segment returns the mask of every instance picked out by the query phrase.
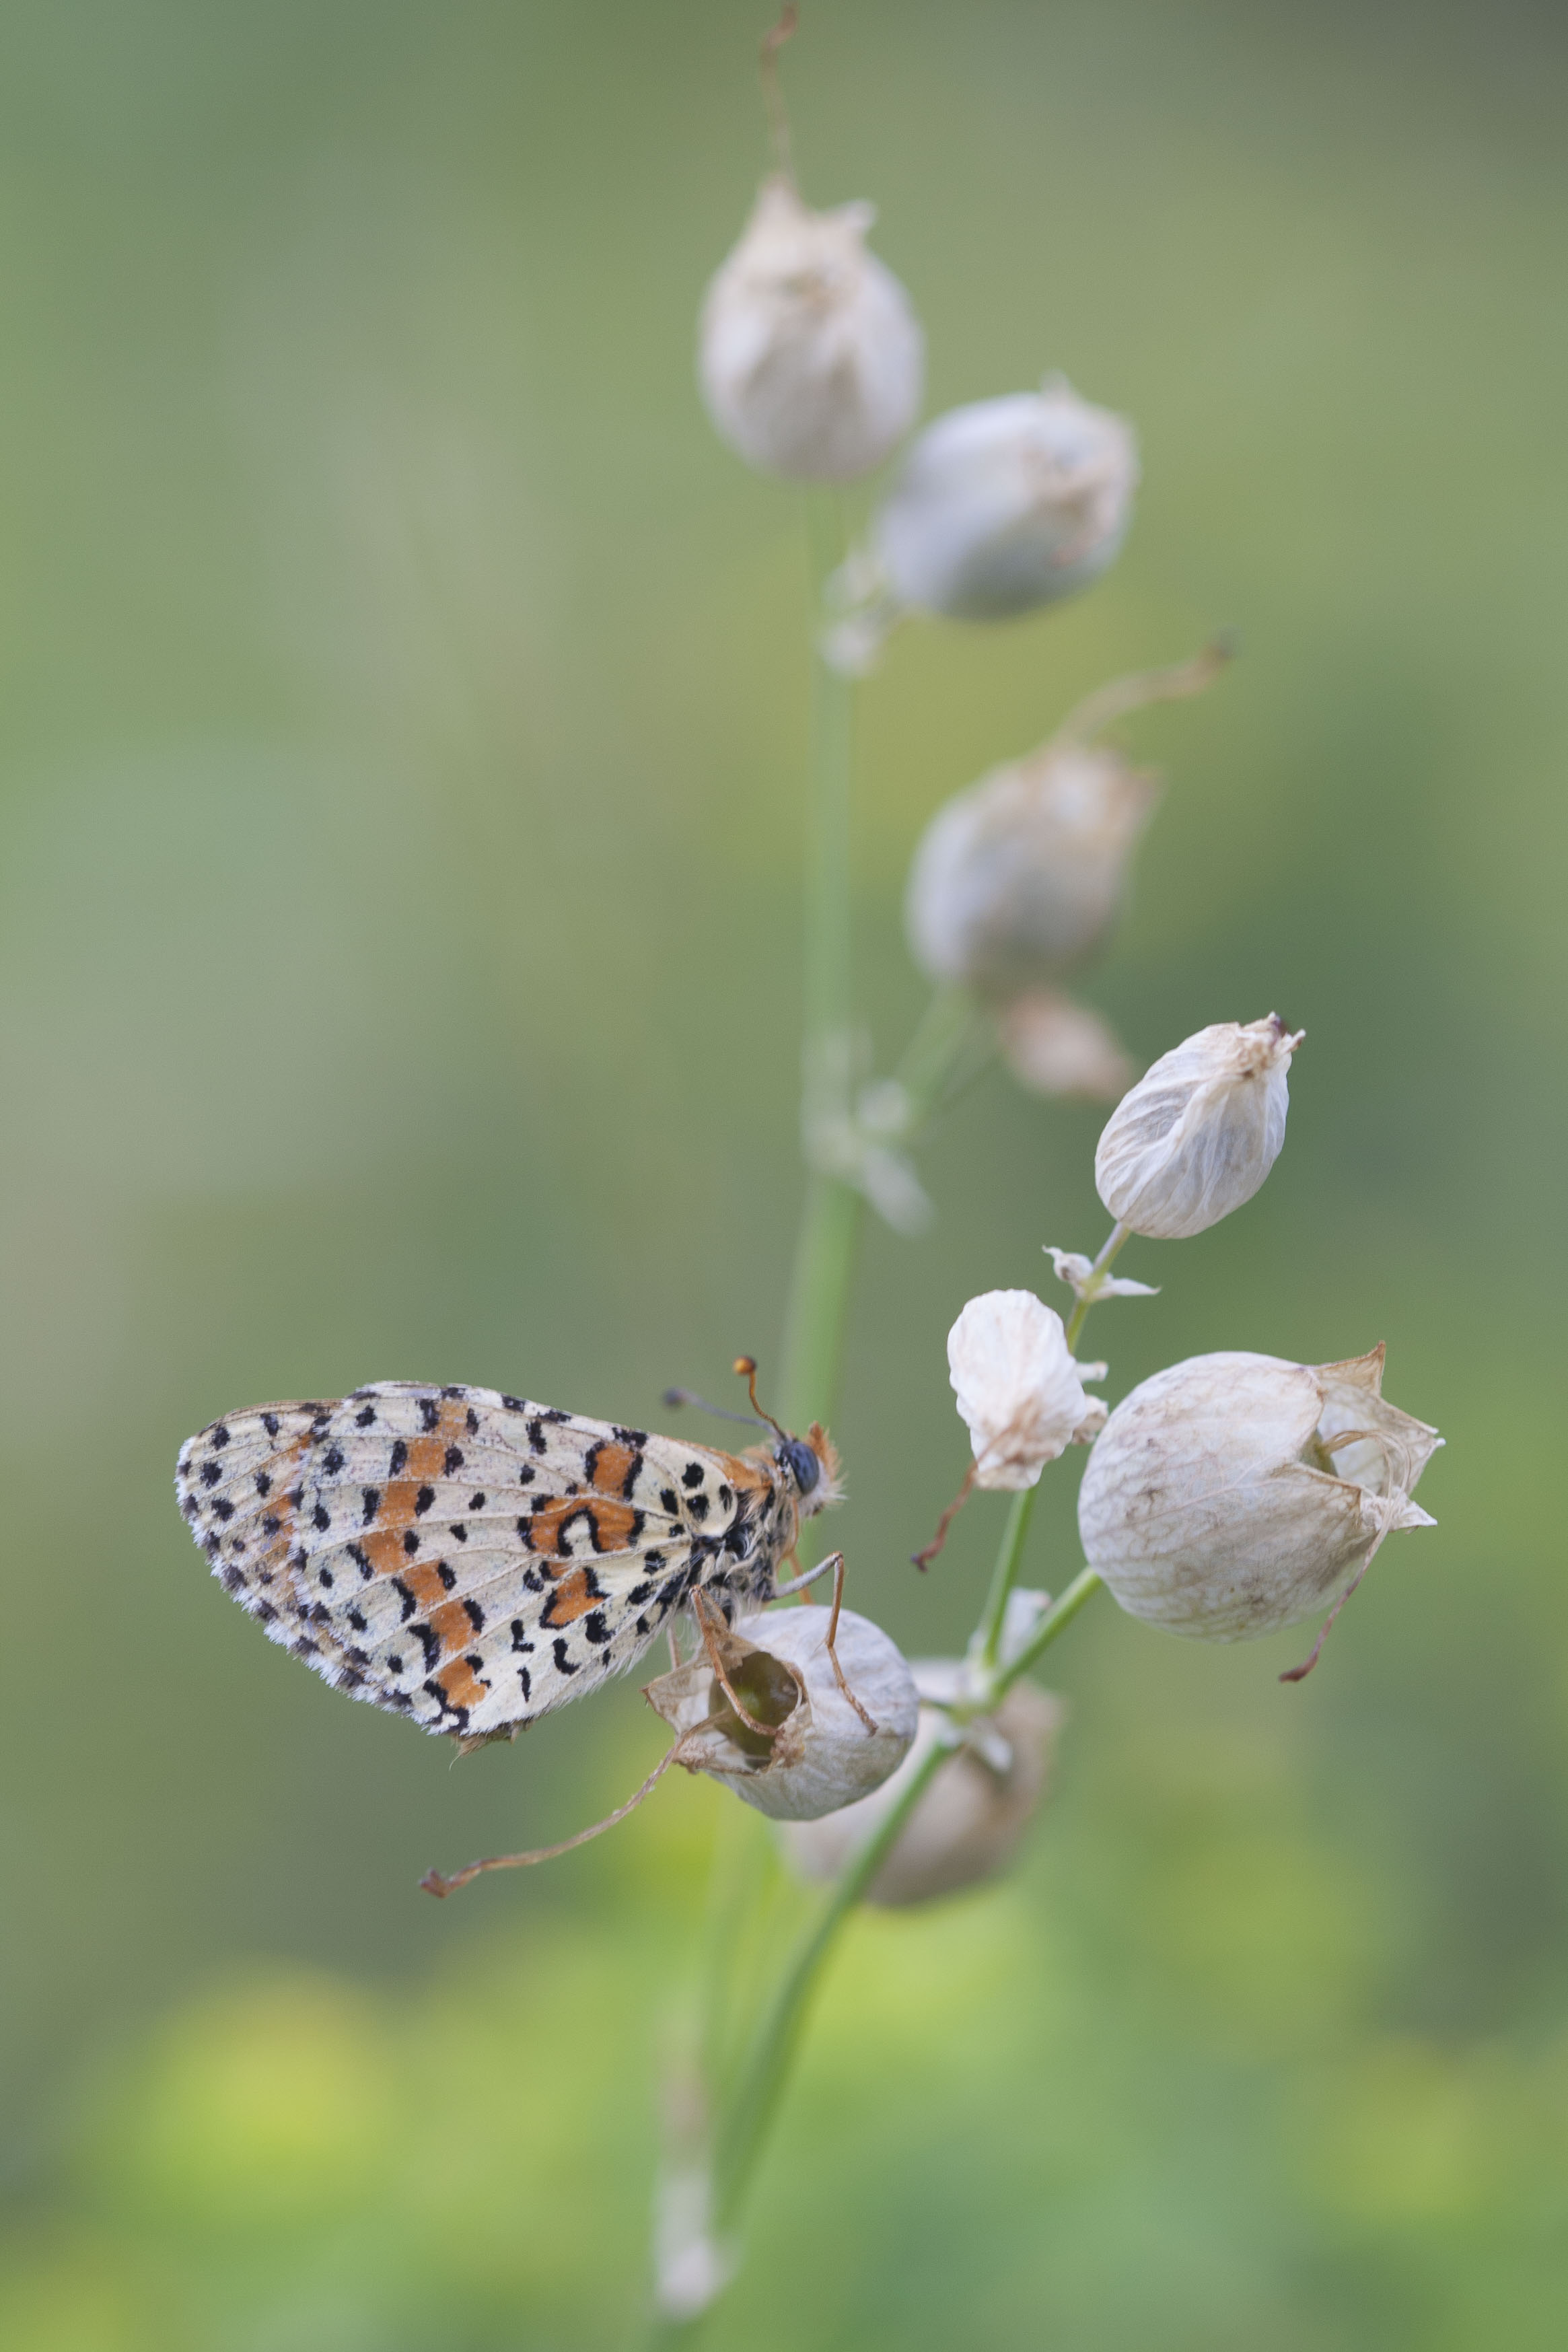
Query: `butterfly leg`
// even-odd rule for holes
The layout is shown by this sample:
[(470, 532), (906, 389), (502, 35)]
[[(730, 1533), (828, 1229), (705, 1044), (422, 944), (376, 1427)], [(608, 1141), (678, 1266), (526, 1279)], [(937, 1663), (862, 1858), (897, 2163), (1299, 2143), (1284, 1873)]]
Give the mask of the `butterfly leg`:
[(705, 1594), (700, 1590), (692, 1593), (691, 1604), (714, 1675), (723, 1690), (735, 1714), (746, 1727), (771, 1741), (776, 1738), (778, 1727), (763, 1723), (751, 1714), (736, 1693), (721, 1656), (713, 1627), (707, 1613), (708, 1605)]
[(943, 1549), (952, 1523), (969, 1497), (977, 1474), (977, 1465), (972, 1458), (955, 1497), (942, 1511), (932, 1541), (911, 1556), (912, 1563), (924, 1571)]
[[(773, 1587), (771, 1598), (779, 1599), (802, 1591), (817, 1581), (833, 1569), (836, 1561), (841, 1559), (841, 1555), (829, 1555), (810, 1570)], [(794, 1559), (795, 1556), (792, 1553), (788, 1558)]]
[(836, 1638), (841, 1609), (845, 1573), (845, 1562), (842, 1553), (836, 1553), (822, 1564), (816, 1574), (830, 1567), (834, 1570), (834, 1592), (829, 1623), (825, 1644), (839, 1689), (847, 1701), (859, 1717), (869, 1735), (876, 1736), (879, 1727), (850, 1686), (844, 1674), (836, 1648)]

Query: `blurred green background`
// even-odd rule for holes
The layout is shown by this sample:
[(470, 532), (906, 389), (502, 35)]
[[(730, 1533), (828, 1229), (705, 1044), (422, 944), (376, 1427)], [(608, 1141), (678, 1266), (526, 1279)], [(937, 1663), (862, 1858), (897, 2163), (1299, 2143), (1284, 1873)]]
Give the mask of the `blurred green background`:
[[(0, 25), (1, 1270), (5, 1490), (1, 2341), (20, 2352), (465, 2352), (617, 2342), (642, 2294), (658, 2048), (686, 1971), (720, 1796), (672, 1786), (616, 1837), (550, 1870), (429, 1904), (422, 1870), (571, 1831), (635, 1784), (659, 1742), (632, 1685), (470, 1762), (319, 1685), (228, 1605), (181, 1530), (169, 1484), (178, 1440), (224, 1408), (397, 1376), (487, 1382), (639, 1422), (671, 1379), (721, 1387), (739, 1347), (774, 1361), (794, 1219), (804, 559), (797, 505), (712, 438), (691, 387), (694, 310), (764, 163), (752, 59), (765, 9), (466, 0), (17, 0)], [(1237, 625), (1246, 657), (1210, 697), (1129, 730), (1173, 775), (1120, 939), (1085, 990), (1146, 1058), (1204, 1022), (1279, 1011), (1306, 1029), (1287, 1152), (1256, 1202), (1194, 1244), (1128, 1254), (1162, 1296), (1097, 1320), (1114, 1397), (1163, 1361), (1215, 1346), (1329, 1359), (1389, 1341), (1388, 1393), (1450, 1438), (1422, 1489), (1438, 1530), (1392, 1541), (1305, 1686), (1276, 1684), (1301, 1639), (1226, 1652), (1173, 1643), (1098, 1603), (1054, 1655), (1072, 1711), (1055, 1801), (1013, 1883), (927, 1915), (861, 1922), (831, 1983), (758, 2208), (748, 2288), (715, 2343), (1203, 2352), (1534, 2352), (1568, 2337), (1568, 1607), (1552, 1465), (1560, 1459), (1568, 349), (1562, 20), (1521, 7), (1224, 5), (1224, 0), (816, 0), (785, 64), (804, 188), (819, 204), (868, 194), (931, 337), (930, 408), (1029, 384), (1049, 365), (1138, 421), (1147, 478), (1128, 552), (1104, 584), (1058, 614), (994, 631), (910, 625), (865, 694), (858, 880), (864, 991), (887, 1061), (919, 1009), (898, 911), (917, 830), (945, 794), (1043, 734), (1081, 690)], [(840, 1412), (854, 1599), (916, 1652), (951, 1646), (973, 1622), (1000, 1505), (977, 1503), (929, 1580), (906, 1566), (964, 1460), (942, 1343), (965, 1295), (1048, 1279), (1040, 1244), (1095, 1247), (1094, 1113), (1031, 1102), (994, 1074), (928, 1155), (942, 1220), (922, 1243), (868, 1239)], [(1074, 1570), (1073, 1463), (1047, 1473), (1029, 1573), (1058, 1590)]]

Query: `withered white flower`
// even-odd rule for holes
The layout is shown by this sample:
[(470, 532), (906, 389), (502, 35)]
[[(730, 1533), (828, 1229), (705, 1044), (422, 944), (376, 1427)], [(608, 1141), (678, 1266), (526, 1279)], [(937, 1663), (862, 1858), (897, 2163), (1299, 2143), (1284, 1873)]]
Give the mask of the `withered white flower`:
[(1067, 1252), (1048, 1244), (1044, 1250), (1051, 1257), (1057, 1278), (1070, 1286), (1079, 1299), (1090, 1296), (1097, 1302), (1117, 1297), (1158, 1296), (1157, 1286), (1103, 1272), (1096, 1277), (1093, 1261), (1083, 1254)]
[(835, 1645), (844, 1675), (864, 1716), (841, 1688), (826, 1645), (831, 1613), (826, 1607), (808, 1606), (750, 1614), (712, 1633), (731, 1687), (760, 1731), (744, 1721), (732, 1705), (704, 1647), (690, 1661), (646, 1686), (647, 1698), (677, 1734), (674, 1761), (721, 1781), (748, 1803), (777, 1819), (810, 1820), (860, 1799), (882, 1783), (906, 1755), (917, 1729), (918, 1699), (908, 1664), (889, 1636), (871, 1622), (847, 1610), (840, 1611)]
[[(1064, 1709), (1057, 1696), (1025, 1680), (1013, 1685), (993, 1714), (970, 1724), (924, 1793), (868, 1890), (867, 1901), (890, 1908), (934, 1899), (996, 1876), (1008, 1865), (1045, 1792)], [(947, 1720), (935, 1702), (961, 1697), (966, 1685), (966, 1668), (961, 1660), (915, 1661), (912, 1671), (922, 1703), (916, 1741), (899, 1769), (874, 1794), (817, 1822), (785, 1823), (779, 1832), (790, 1861), (808, 1879), (835, 1879), (891, 1807), (935, 1740), (946, 1734)]]
[(1069, 1354), (1062, 1319), (1030, 1291), (1010, 1290), (986, 1293), (968, 1301), (947, 1338), (950, 1375), (960, 1414), (969, 1429), (975, 1465), (974, 1483), (984, 1488), (1018, 1491), (1036, 1485), (1045, 1465), (1075, 1442), (1086, 1442), (1104, 1422), (1106, 1407), (1084, 1393), (1080, 1368)]
[(1254, 1638), (1304, 1619), (1349, 1591), (1391, 1529), (1433, 1524), (1410, 1496), (1439, 1438), (1433, 1429), (1387, 1403), (1380, 1394), (1384, 1352), (1381, 1345), (1364, 1357), (1313, 1367), (1240, 1351), (1189, 1359), (1152, 1377), (1116, 1407), (1093, 1449), (1080, 1489), (1078, 1517), (1085, 1554), (1124, 1609), (1179, 1634), (1218, 1643)]
[(1111, 563), (1125, 537), (1139, 473), (1134, 436), (1125, 419), (1082, 401), (1058, 375), (1039, 390), (963, 405), (933, 421), (914, 442), (872, 528), (873, 554), (889, 596), (900, 607), (972, 620), (1005, 617), (1066, 596), (1095, 580)]
[(1116, 1220), (1138, 1234), (1159, 1238), (1188, 1238), (1213, 1224), (1253, 1196), (1264, 1181), (1283, 1144), (1288, 1109), (1288, 1076), (1290, 1059), (1306, 1033), (1290, 1034), (1276, 1014), (1247, 1024), (1217, 1024), (1203, 1029), (1156, 1061), (1120, 1104), (1100, 1136), (1094, 1175), (1100, 1198)]
[(764, 182), (742, 236), (710, 282), (700, 320), (699, 373), (707, 407), (719, 432), (749, 463), (796, 480), (852, 480), (882, 462), (910, 428), (918, 412), (923, 380), (923, 337), (902, 285), (865, 247), (875, 207), (859, 202), (820, 213), (805, 205), (789, 175), (780, 172)]
[(1102, 1016), (1055, 992), (1029, 991), (1011, 1000), (997, 1013), (997, 1034), (1003, 1055), (1015, 1077), (1028, 1089), (1050, 1099), (1116, 1101), (1133, 1081), (1137, 1068)]

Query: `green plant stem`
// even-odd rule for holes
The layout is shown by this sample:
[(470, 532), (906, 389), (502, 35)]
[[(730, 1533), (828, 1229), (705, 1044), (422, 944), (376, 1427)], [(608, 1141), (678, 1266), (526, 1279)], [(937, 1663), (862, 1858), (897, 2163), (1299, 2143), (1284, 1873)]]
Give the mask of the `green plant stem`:
[(972, 1055), (976, 1032), (989, 1024), (970, 991), (948, 982), (935, 987), (897, 1070), (897, 1081), (908, 1100), (908, 1122), (905, 1139), (912, 1139), (941, 1105), (952, 1084), (955, 1071)]
[(922, 1758), (899, 1798), (851, 1859), (798, 1946), (763, 2019), (715, 2140), (715, 2221), (721, 2235), (735, 2226), (784, 2088), (813, 1990), (845, 1921), (862, 1898), (941, 1765), (952, 1751), (952, 1742), (939, 1740)]
[(837, 1178), (813, 1171), (808, 1180), (786, 1313), (780, 1413), (785, 1428), (804, 1433), (815, 1422), (829, 1423), (835, 1403), (849, 1288), (862, 1205), (858, 1191)]
[(811, 568), (812, 658), (805, 945), (805, 1045), (806, 1055), (848, 1030), (852, 1013), (851, 769), (853, 746), (854, 681), (826, 660), (819, 640), (826, 585), (845, 558), (846, 538), (840, 501), (832, 492), (818, 490), (807, 494), (806, 513)]
[(1100, 1281), (1131, 1234), (1130, 1229), (1118, 1222), (1092, 1263), (1089, 1275), (1086, 1279), (1083, 1295), (1079, 1298), (1066, 1326), (1066, 1338), (1069, 1351), (1075, 1349), (1089, 1311), (1095, 1302)]
[(986, 1706), (992, 1706), (1037, 1663), (1037, 1659), (1100, 1589), (1104, 1581), (1093, 1568), (1085, 1568), (1044, 1615), (1031, 1640), (1010, 1663), (996, 1673), (985, 1699)]
[[(1087, 1568), (1045, 1615), (1024, 1652), (1003, 1668), (999, 1650), (1007, 1601), (1022, 1561), (1036, 1489), (1016, 1496), (972, 1654), (982, 1670), (973, 1701), (950, 1710), (950, 1730), (929, 1748), (891, 1807), (847, 1864), (801, 1939), (768, 2004), (712, 2130), (713, 2230), (721, 2242), (734, 2234), (788, 2079), (814, 1995), (846, 1920), (861, 1901), (924, 1794), (955, 1746), (963, 1720), (986, 1711), (1061, 1633), (1101, 1583)], [(852, 685), (814, 648), (809, 839), (806, 867), (803, 1133), (809, 1164), (816, 1122), (849, 1114), (853, 1066), (850, 852)], [(782, 1383), (783, 1418), (795, 1431), (828, 1418), (833, 1407), (861, 1203), (855, 1187), (815, 1166), (809, 1173), (788, 1298)], [(942, 990), (934, 994), (900, 1072), (911, 1103), (911, 1129), (936, 1108), (973, 1034), (977, 1010), (964, 992)], [(837, 502), (821, 493), (809, 501), (816, 629), (826, 582), (843, 558), (843, 528)], [(669, 2347), (690, 2345), (706, 2326), (707, 2311), (686, 2317), (656, 2316), (647, 2343)], [(1092, 1277), (1103, 1275), (1127, 1235), (1118, 1224), (1094, 1263)], [(1091, 1286), (1067, 1325), (1068, 1346), (1075, 1344), (1094, 1297)]]
[[(845, 533), (839, 501), (827, 491), (813, 491), (805, 502), (811, 560), (812, 677), (804, 940), (803, 1140), (809, 1162), (816, 1131), (825, 1121), (848, 1115), (853, 1042), (851, 922), (851, 792), (853, 682), (826, 660), (818, 641), (824, 589), (845, 556)], [(786, 1310), (780, 1411), (786, 1426), (798, 1432), (830, 1417), (835, 1397), (860, 1203), (858, 1192), (836, 1174), (810, 1169)]]
[[(769, 2006), (714, 2139), (715, 2228), (721, 2238), (735, 2229), (788, 2075), (811, 2000), (841, 1929), (875, 1879), (931, 1781), (958, 1744), (954, 1737), (934, 1742), (900, 1793), (897, 1802), (876, 1826), (850, 1861), (800, 1943)], [(984, 1699), (951, 1711), (954, 1726), (987, 1709), (1049, 1647), (1102, 1582), (1095, 1570), (1084, 1570), (1042, 1621), (1026, 1651), (997, 1675)]]
[[(971, 1654), (986, 1678), (996, 1677), (1008, 1600), (1018, 1575), (1038, 1483), (1016, 1494), (1005, 1529), (985, 1607)], [(1118, 1222), (1094, 1260), (1084, 1290), (1066, 1325), (1065, 1337), (1069, 1352), (1075, 1349), (1101, 1280), (1129, 1235), (1129, 1230)], [(1074, 1605), (1073, 1614), (1092, 1589), (1091, 1585)], [(1057, 1613), (1054, 1609), (1042, 1623), (1049, 1624)], [(1016, 1677), (1010, 1672), (999, 1689)]]
[(1038, 1485), (1016, 1492), (1005, 1526), (977, 1637), (976, 1662), (988, 1676), (996, 1670), (1007, 1601), (1020, 1566)]

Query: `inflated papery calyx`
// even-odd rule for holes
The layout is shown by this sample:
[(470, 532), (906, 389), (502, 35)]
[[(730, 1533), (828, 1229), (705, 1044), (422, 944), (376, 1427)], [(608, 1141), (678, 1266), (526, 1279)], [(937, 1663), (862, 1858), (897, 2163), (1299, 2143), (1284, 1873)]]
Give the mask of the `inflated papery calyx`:
[(1080, 1488), (1078, 1517), (1085, 1555), (1126, 1611), (1178, 1634), (1222, 1643), (1254, 1638), (1311, 1617), (1349, 1591), (1391, 1530), (1433, 1524), (1410, 1497), (1439, 1439), (1435, 1430), (1388, 1403), (1381, 1394), (1384, 1351), (1382, 1346), (1359, 1358), (1313, 1367), (1242, 1351), (1201, 1355), (1153, 1375), (1113, 1410), (1095, 1445)]
[(865, 246), (875, 208), (861, 202), (818, 213), (805, 204), (787, 173), (764, 182), (745, 230), (710, 285), (700, 324), (699, 375), (706, 404), (719, 433), (752, 466), (793, 479), (852, 480), (881, 463), (908, 431), (919, 410), (923, 379), (923, 337), (903, 287)]
[(1082, 400), (1062, 376), (1051, 376), (1039, 391), (994, 398), (949, 411), (920, 434), (873, 525), (870, 548), (886, 592), (898, 607), (982, 621), (1009, 616), (1072, 593), (1095, 579), (1114, 561), (1129, 525), (1139, 470), (1133, 430), (1121, 417)]
[[(1120, 751), (1097, 738), (1105, 728), (1154, 702), (1183, 699), (1201, 692), (1222, 672), (1235, 647), (1223, 635), (1185, 662), (1114, 678), (1080, 702), (1049, 739), (1022, 757), (996, 768), (946, 803), (929, 823), (913, 859), (906, 899), (907, 933), (915, 961), (933, 982), (960, 983), (1008, 1006), (1026, 991), (1044, 990), (1102, 945), (1124, 902), (1131, 856), (1162, 793), (1160, 777), (1132, 766)], [(1035, 1059), (1045, 1071), (1070, 1055), (1037, 1017), (1033, 1025), (1043, 1040)], [(1077, 1009), (1042, 996), (1034, 1002), (1061, 1005), (1059, 1031)], [(1049, 1080), (1043, 1092), (1080, 1091)]]
[(1129, 860), (1160, 796), (1158, 778), (1131, 767), (1117, 751), (1100, 744), (1049, 743), (1026, 757), (997, 769), (941, 807), (922, 835), (911, 867), (905, 916), (911, 954), (929, 979), (964, 983), (991, 997), (1005, 999), (1069, 972), (1101, 943), (1121, 910)]
[[(1013, 1685), (993, 1713), (964, 1725), (949, 1757), (924, 1792), (867, 1892), (868, 1902), (890, 1908), (932, 1900), (994, 1877), (1005, 1870), (1046, 1791), (1063, 1708), (1058, 1697), (1026, 1680)], [(949, 1737), (949, 1722), (940, 1703), (960, 1700), (966, 1693), (968, 1670), (962, 1660), (915, 1661), (912, 1671), (922, 1704), (915, 1744), (897, 1771), (874, 1794), (818, 1822), (786, 1824), (780, 1832), (788, 1858), (803, 1877), (834, 1879), (888, 1813), (934, 1741)]]
[(892, 1641), (870, 1621), (845, 1609), (839, 1615), (835, 1644), (840, 1666), (859, 1709), (839, 1685), (826, 1645), (831, 1612), (809, 1605), (747, 1615), (729, 1630), (710, 1622), (709, 1634), (731, 1689), (727, 1693), (706, 1645), (688, 1663), (646, 1686), (647, 1698), (677, 1735), (673, 1761), (725, 1783), (747, 1803), (777, 1819), (812, 1820), (855, 1801), (882, 1784), (908, 1752), (917, 1729), (918, 1698), (909, 1665)]
[(1247, 1024), (1223, 1023), (1205, 1027), (1158, 1059), (1120, 1103), (1101, 1134), (1094, 1162), (1097, 1190), (1111, 1214), (1132, 1232), (1153, 1238), (1188, 1238), (1215, 1223), (1258, 1192), (1283, 1146), (1289, 1104), (1288, 1075), (1292, 1055), (1304, 1039), (1272, 1014)]

